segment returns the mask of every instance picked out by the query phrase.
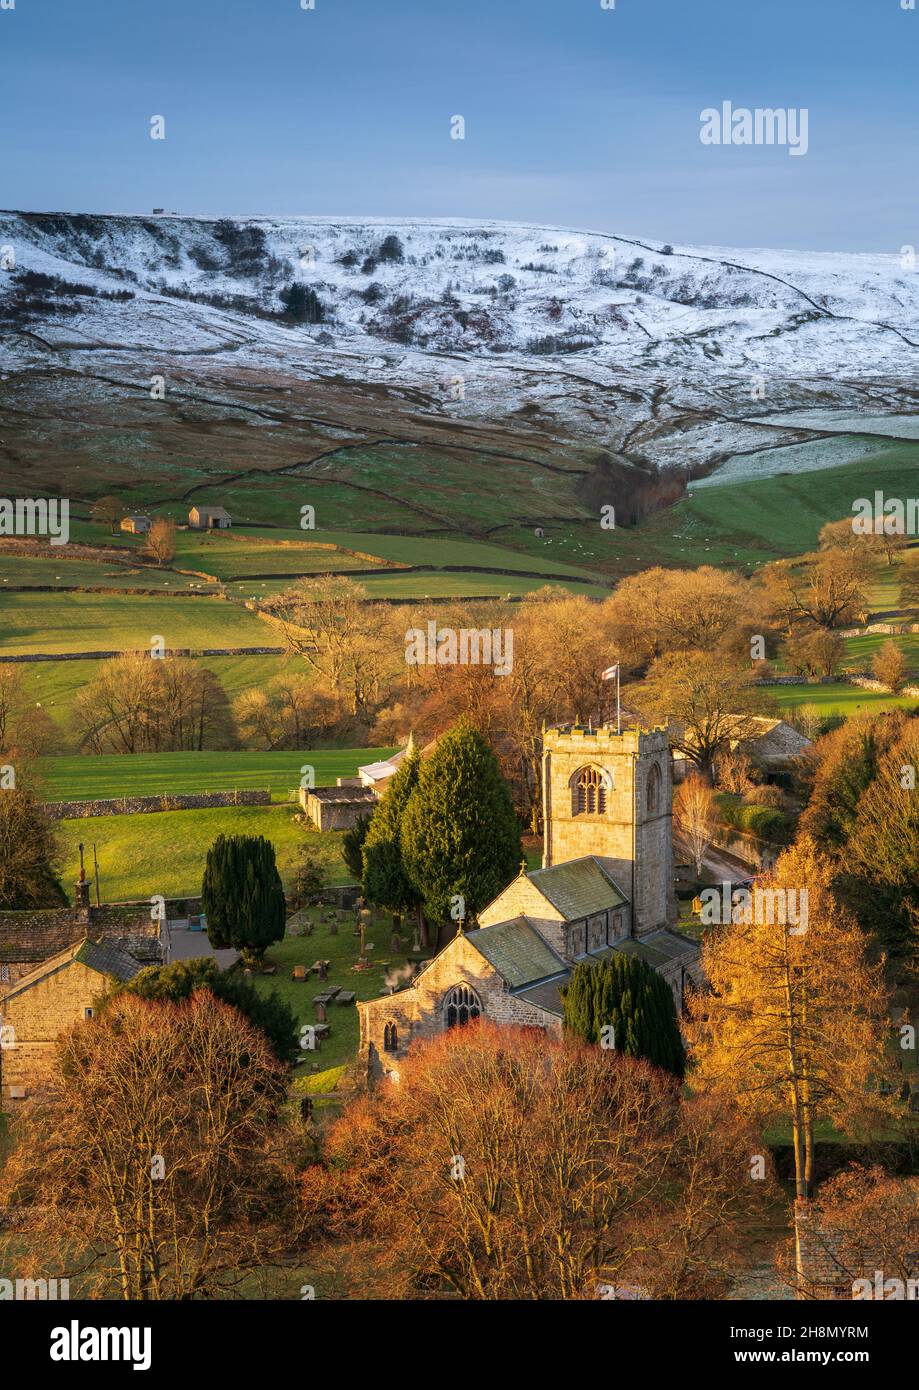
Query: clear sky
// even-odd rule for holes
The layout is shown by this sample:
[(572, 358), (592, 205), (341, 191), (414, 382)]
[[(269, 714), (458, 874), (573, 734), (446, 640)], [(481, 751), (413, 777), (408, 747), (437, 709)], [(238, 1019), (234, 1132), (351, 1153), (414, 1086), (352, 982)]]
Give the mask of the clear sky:
[[(312, 11), (293, 0), (19, 0), (0, 13), (0, 207), (143, 213), (155, 206), (182, 213), (483, 217), (549, 223), (694, 243), (888, 251), (919, 242), (919, 15), (893, 0), (619, 0), (611, 10), (597, 0), (316, 0)], [(808, 154), (762, 146), (704, 146), (700, 141), (700, 111), (729, 100), (737, 107), (808, 108)], [(165, 117), (166, 139), (150, 140), (150, 117)], [(449, 138), (453, 115), (465, 117), (466, 139)]]

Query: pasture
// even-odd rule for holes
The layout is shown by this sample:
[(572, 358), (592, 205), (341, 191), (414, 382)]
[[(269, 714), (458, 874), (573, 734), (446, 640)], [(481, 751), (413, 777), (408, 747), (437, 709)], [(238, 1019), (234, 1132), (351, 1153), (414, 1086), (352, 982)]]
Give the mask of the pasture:
[[(162, 598), (141, 595), (26, 592), (0, 594), (0, 651), (11, 653), (48, 653), (76, 651), (149, 649), (152, 636), (161, 635), (167, 647), (205, 648), (279, 645), (279, 639), (266, 624), (244, 607), (215, 597)], [(178, 587), (173, 576), (162, 587)]]
[(902, 708), (909, 709), (919, 708), (919, 701), (914, 697), (895, 696), (881, 692), (876, 692), (841, 682), (822, 684), (788, 685), (777, 684), (762, 687), (763, 691), (775, 701), (779, 712), (783, 717), (796, 708), (807, 706), (813, 708), (821, 715), (842, 715), (846, 717), (863, 713), (878, 713), (888, 709)]
[[(385, 758), (397, 750), (389, 747), (305, 750), (282, 752), (232, 751), (172, 752), (115, 755), (43, 757), (37, 763), (43, 797), (49, 801), (116, 798), (122, 796), (176, 795), (212, 791), (256, 789), (271, 789), (274, 802), (288, 802), (290, 792), (299, 789), (303, 765), (313, 766), (316, 787), (334, 785), (336, 778), (355, 775), (359, 766)], [(175, 812), (186, 816), (192, 812)]]
[(158, 893), (168, 898), (199, 895), (207, 850), (219, 834), (263, 835), (274, 843), (280, 875), (286, 887), (291, 884), (302, 847), (307, 842), (319, 849), (332, 883), (350, 882), (351, 877), (340, 854), (341, 833), (309, 830), (294, 820), (295, 807), (276, 805), (260, 807), (233, 807), (70, 820), (59, 823), (62, 858), (60, 880), (71, 898), (79, 869), (78, 843), (96, 847), (100, 868), (100, 885), (102, 901), (145, 900)]

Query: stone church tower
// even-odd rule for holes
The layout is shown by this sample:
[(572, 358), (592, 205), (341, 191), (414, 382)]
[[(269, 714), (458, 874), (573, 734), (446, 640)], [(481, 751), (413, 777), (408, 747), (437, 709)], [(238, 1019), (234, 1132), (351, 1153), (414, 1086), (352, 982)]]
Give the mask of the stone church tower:
[(617, 730), (608, 724), (591, 730), (577, 726), (546, 728), (543, 739), (544, 868), (593, 854), (608, 861), (609, 873), (632, 902), (632, 931), (637, 937), (675, 922), (672, 835), (672, 767), (668, 735), (664, 728)]

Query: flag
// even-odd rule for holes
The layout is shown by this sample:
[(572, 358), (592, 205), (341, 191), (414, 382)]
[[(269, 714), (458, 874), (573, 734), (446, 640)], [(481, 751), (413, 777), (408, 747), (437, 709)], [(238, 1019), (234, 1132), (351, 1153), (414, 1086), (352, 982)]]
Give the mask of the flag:
[(605, 681), (613, 679), (618, 677), (619, 665), (617, 662), (616, 664), (608, 668), (601, 673), (601, 679)]

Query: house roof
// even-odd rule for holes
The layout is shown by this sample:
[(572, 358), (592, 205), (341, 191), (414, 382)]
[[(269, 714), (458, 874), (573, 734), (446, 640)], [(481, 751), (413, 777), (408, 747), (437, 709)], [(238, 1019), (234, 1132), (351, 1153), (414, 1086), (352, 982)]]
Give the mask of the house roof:
[(26, 963), (43, 961), (84, 938), (90, 921), (94, 936), (102, 936), (109, 940), (141, 937), (158, 940), (158, 930), (149, 915), (149, 907), (106, 905), (91, 908), (87, 917), (81, 918), (76, 909), (64, 908), (0, 912), (0, 963)]
[(73, 958), (91, 969), (108, 976), (112, 976), (122, 981), (131, 980), (143, 967), (133, 957), (104, 942), (94, 942), (87, 938), (78, 946)]
[(466, 938), (508, 983), (512, 989), (534, 984), (567, 971), (564, 964), (524, 916), (483, 928), (478, 928), (466, 933)]
[(110, 976), (125, 981), (133, 978), (144, 967), (141, 963), (118, 949), (103, 942), (94, 942), (86, 938), (51, 956), (19, 979), (1, 996), (5, 1002), (24, 992), (46, 976), (76, 961), (101, 975)]
[(206, 517), (230, 519), (230, 515), (224, 507), (220, 506), (197, 505), (191, 508), (191, 512), (197, 512), (199, 516)]
[(549, 867), (528, 872), (527, 877), (543, 896), (562, 913), (565, 920), (570, 921), (612, 908), (622, 906), (627, 900), (610, 875), (601, 858), (593, 855)]

